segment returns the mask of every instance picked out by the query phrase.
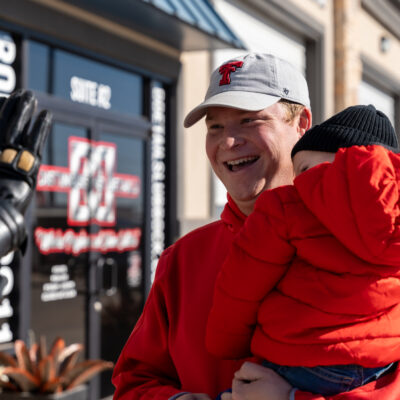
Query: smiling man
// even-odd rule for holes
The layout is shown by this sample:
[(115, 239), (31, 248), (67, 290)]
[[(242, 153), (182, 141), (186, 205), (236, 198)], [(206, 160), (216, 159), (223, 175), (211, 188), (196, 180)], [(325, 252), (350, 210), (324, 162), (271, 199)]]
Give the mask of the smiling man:
[(227, 62), (213, 72), (205, 100), (188, 114), (184, 122), (185, 127), (191, 126), (205, 116), (207, 129), (206, 152), (213, 169), (228, 191), (228, 201), (220, 220), (191, 232), (166, 249), (160, 259), (154, 283), (142, 315), (124, 348), (114, 371), (113, 379), (116, 389), (114, 399), (152, 399), (207, 400), (214, 399), (218, 393), (231, 386), (233, 375), (243, 362), (218, 360), (206, 352), (204, 340), (206, 323), (211, 306), (215, 280), (235, 234), (251, 212), (259, 194), (268, 189), (292, 183), (293, 171), (290, 153), (295, 143), (311, 125), (311, 115), (307, 84), (302, 74), (286, 61), (267, 54), (249, 54)]
[[(206, 142), (206, 151), (212, 167), (217, 176), (224, 184), (228, 192), (236, 204), (244, 214), (248, 215), (253, 209), (254, 202), (259, 194), (264, 190), (291, 183), (293, 179), (293, 170), (290, 152), (296, 142), (310, 125), (311, 118), (309, 109), (302, 106), (296, 107), (291, 103), (280, 101), (260, 111), (245, 111), (233, 108), (209, 106), (206, 116), (207, 131)], [(291, 107), (297, 110), (293, 115), (288, 115)]]

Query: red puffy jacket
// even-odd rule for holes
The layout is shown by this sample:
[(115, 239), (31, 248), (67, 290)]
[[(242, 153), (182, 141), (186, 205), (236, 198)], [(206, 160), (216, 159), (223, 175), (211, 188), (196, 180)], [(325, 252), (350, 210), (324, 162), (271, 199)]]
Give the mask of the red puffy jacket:
[(381, 366), (400, 359), (400, 264), (399, 195), (400, 157), (379, 146), (367, 146), (339, 150), (332, 164), (324, 163), (305, 172), (295, 179), (294, 186), (287, 186), (264, 192), (257, 201), (254, 212), (250, 215), (236, 238), (217, 279), (213, 305), (208, 322), (206, 344), (211, 353), (223, 358), (240, 358), (253, 354), (281, 365), (306, 366), (344, 364), (357, 364), (367, 367)]

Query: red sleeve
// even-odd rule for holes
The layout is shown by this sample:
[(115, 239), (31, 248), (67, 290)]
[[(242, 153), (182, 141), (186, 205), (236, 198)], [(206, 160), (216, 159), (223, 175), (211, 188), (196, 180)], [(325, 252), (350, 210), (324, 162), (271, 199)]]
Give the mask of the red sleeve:
[[(125, 346), (122, 351), (114, 370), (112, 381), (116, 389), (113, 400), (166, 400), (175, 394), (179, 393), (179, 380), (173, 363), (170, 356), (168, 345), (168, 326), (165, 299), (161, 280), (157, 275), (151, 290), (142, 314)], [(159, 263), (158, 270), (162, 269), (162, 264), (166, 262), (166, 257), (162, 256)]]
[(294, 254), (294, 248), (287, 242), (285, 229), (286, 225), (283, 207), (277, 194), (273, 191), (269, 191), (262, 194), (256, 204), (254, 212), (248, 217), (245, 224), (236, 237), (216, 281), (213, 304), (208, 321), (206, 335), (206, 347), (214, 355), (221, 358), (232, 359), (244, 358), (250, 355), (250, 344), (257, 317), (257, 311), (262, 300), (274, 287), (283, 275)]
[(351, 251), (366, 261), (376, 264), (399, 265), (400, 260), (399, 199), (399, 184), (400, 156), (391, 152), (380, 146), (354, 146), (347, 149), (341, 149), (337, 152), (334, 162), (330, 164), (325, 163), (300, 174), (295, 180), (294, 184), (305, 204), (312, 212), (328, 229), (336, 237)]

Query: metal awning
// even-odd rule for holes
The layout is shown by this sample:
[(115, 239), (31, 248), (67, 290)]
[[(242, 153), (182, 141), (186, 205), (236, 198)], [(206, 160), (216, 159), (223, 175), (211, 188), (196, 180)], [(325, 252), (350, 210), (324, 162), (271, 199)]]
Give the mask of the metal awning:
[(68, 0), (68, 2), (131, 28), (181, 51), (206, 50), (231, 47), (236, 48), (245, 48), (243, 44), (229, 28), (213, 7), (208, 0), (78, 0)]

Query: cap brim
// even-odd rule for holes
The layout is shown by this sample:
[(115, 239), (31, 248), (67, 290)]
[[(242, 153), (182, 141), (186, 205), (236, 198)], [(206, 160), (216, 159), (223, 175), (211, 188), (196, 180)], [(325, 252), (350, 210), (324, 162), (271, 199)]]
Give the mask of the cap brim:
[(277, 102), (282, 98), (280, 97), (274, 96), (261, 93), (257, 93), (244, 91), (227, 91), (220, 93), (213, 96), (203, 102), (188, 113), (184, 120), (184, 127), (189, 128), (203, 117), (206, 113), (209, 107), (227, 107), (250, 111), (258, 111), (268, 107)]

